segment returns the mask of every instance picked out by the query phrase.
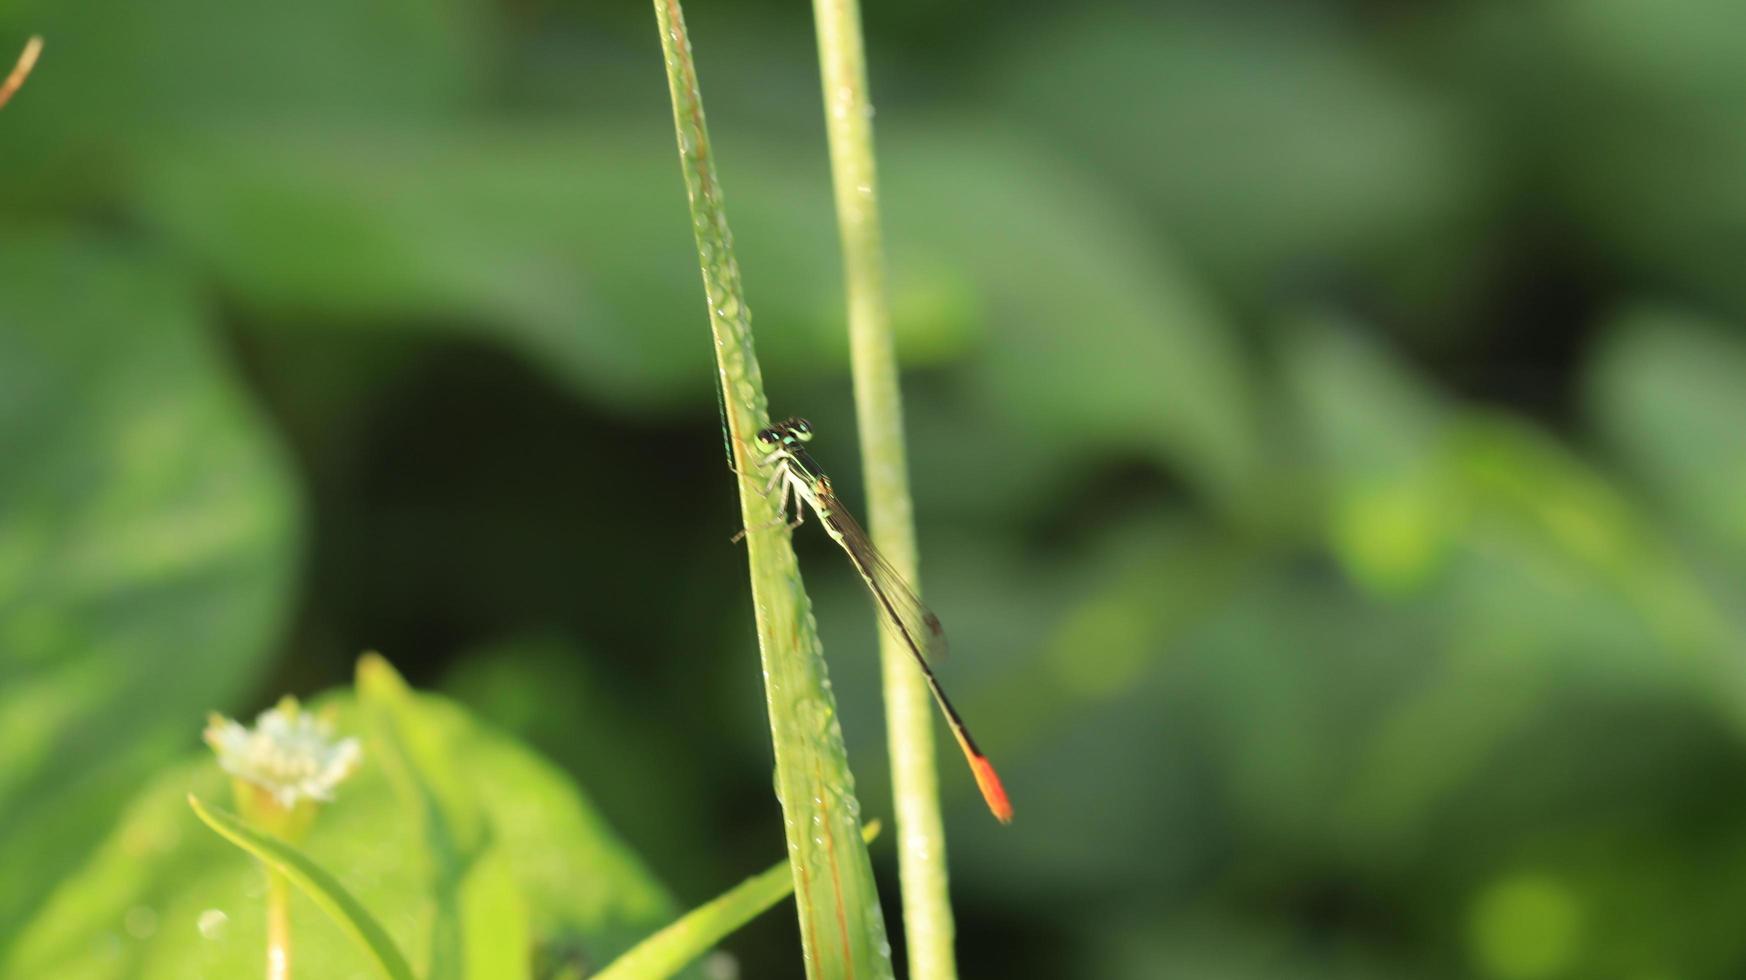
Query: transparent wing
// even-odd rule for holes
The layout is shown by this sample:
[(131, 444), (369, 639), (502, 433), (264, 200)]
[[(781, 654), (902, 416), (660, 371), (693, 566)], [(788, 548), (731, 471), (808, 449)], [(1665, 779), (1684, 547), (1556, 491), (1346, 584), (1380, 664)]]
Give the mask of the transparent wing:
[(872, 592), (883, 625), (924, 659), (939, 660), (947, 656), (948, 644), (938, 617), (922, 603), (904, 578), (879, 552), (863, 529), (833, 495), (828, 500), (828, 513), (821, 514), (821, 518), (848, 554)]
[(1003, 824), (1013, 819), (1013, 807), (991, 762), (982, 753), (928, 663), (946, 655), (946, 640), (937, 617), (921, 603), (902, 576), (885, 560), (853, 517), (835, 500), (826, 495), (826, 507), (820, 510), (820, 517), (866, 581), (880, 610), (880, 621), (912, 650), (924, 679), (947, 720), (990, 811)]

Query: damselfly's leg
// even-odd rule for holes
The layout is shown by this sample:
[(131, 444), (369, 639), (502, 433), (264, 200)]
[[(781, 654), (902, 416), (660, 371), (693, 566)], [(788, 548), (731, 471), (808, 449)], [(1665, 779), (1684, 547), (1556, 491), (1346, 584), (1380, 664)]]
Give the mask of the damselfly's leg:
[[(759, 460), (759, 467), (769, 467), (784, 454), (779, 450), (766, 455)], [(776, 481), (780, 476), (784, 468), (779, 466), (777, 470), (777, 476), (773, 476), (765, 490), (766, 495), (775, 488)], [(730, 460), (729, 470), (737, 476), (746, 476), (741, 471), (732, 465)]]
[(731, 543), (737, 543), (747, 536), (752, 530), (765, 530), (786, 524), (792, 529), (798, 528), (804, 521), (804, 504), (796, 507), (797, 516), (793, 521), (789, 521), (788, 512), (791, 504), (795, 504), (793, 483), (787, 479), (786, 467), (780, 465), (765, 490), (766, 495), (777, 490), (777, 482), (781, 484), (780, 495), (777, 501), (778, 515), (776, 519), (756, 528), (743, 528), (731, 538)]
[[(786, 475), (786, 465), (776, 464), (774, 469), (762, 492), (766, 496), (775, 491), (779, 482), (783, 481)], [(759, 462), (760, 467), (772, 467), (783, 454), (779, 452), (775, 452), (763, 457)], [(736, 469), (732, 469), (736, 476), (746, 476)]]

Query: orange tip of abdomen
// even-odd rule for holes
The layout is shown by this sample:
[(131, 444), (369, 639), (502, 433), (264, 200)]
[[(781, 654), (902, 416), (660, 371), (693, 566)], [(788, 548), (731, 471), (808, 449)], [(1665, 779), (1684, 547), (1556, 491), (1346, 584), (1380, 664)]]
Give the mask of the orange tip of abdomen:
[(1013, 809), (995, 769), (985, 756), (976, 755), (969, 759), (978, 786), (989, 808), (998, 821), (1004, 824), (1010, 823), (1013, 817)]

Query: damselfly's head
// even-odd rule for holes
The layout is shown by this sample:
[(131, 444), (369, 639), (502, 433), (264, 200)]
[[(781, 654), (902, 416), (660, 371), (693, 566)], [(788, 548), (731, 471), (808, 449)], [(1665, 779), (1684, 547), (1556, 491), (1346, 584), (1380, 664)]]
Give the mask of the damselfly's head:
[(797, 417), (784, 420), (760, 431), (757, 435), (758, 443), (766, 449), (772, 450), (809, 441), (814, 434), (809, 421)]

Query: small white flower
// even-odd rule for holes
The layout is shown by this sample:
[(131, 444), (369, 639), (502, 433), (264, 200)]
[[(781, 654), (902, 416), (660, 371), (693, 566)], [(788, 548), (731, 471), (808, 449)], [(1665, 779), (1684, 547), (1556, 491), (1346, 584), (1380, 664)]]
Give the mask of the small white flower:
[(355, 769), (361, 759), (361, 747), (355, 738), (334, 739), (330, 725), (323, 719), (302, 710), (294, 698), (286, 697), (275, 707), (260, 714), (253, 729), (216, 714), (211, 716), (203, 738), (216, 752), (223, 770), (269, 793), (281, 807), (290, 810), (302, 799), (331, 801), (335, 787)]

